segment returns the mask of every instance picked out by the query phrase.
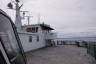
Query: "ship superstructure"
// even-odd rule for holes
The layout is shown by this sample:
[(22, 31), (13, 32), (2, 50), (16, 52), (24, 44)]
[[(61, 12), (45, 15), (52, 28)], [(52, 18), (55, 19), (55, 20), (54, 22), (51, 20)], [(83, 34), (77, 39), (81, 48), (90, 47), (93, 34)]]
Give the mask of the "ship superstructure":
[(50, 44), (52, 41), (52, 39), (53, 41), (56, 36), (56, 34), (51, 31), (54, 30), (54, 29), (49, 26), (45, 24), (33, 24), (35, 25), (31, 24), (33, 25), (26, 25), (21, 27), (21, 30), (18, 31), (19, 36), (23, 47), (25, 52), (33, 50), (47, 46), (48, 46), (48, 42)]
[(33, 24), (29, 25), (29, 20), (30, 18), (29, 17), (32, 17), (30, 16), (25, 16), (25, 11), (21, 11), (23, 12), (23, 19), (24, 17), (28, 17), (28, 24), (28, 25), (22, 25), (22, 21), (21, 23), (22, 19), (22, 18), (20, 14), (21, 10), (20, 10), (22, 6), (23, 5), (19, 6), (19, 1), (17, 1), (16, 5), (15, 3), (16, 7), (15, 5), (16, 15), (16, 19), (15, 24), (17, 28), (18, 34), (20, 38), (21, 42), (25, 52), (32, 51), (33, 50), (47, 46), (49, 46), (51, 42), (55, 39), (56, 35), (56, 33), (53, 33), (52, 30), (55, 30), (49, 26), (51, 25), (48, 25), (43, 23), (39, 24), (41, 23), (37, 24)]

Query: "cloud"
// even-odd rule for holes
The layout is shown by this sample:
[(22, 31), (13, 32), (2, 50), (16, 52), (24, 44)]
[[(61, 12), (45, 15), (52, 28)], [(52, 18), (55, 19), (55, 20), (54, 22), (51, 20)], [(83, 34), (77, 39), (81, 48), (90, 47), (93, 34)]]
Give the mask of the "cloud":
[[(96, 27), (95, 23), (96, 25), (95, 19), (96, 21), (95, 17), (96, 18), (95, 6), (96, 4), (93, 2), (96, 2), (95, 0), (37, 0), (39, 1), (32, 2), (32, 1), (28, 3), (27, 4), (27, 8), (30, 4), (29, 10), (33, 11), (33, 13), (35, 12), (39, 13), (37, 12), (40, 12), (42, 17), (44, 17), (45, 23), (53, 25), (51, 26), (57, 29), (56, 30), (57, 32), (66, 33), (74, 33), (72, 34), (78, 33), (78, 36), (80, 32), (86, 32), (86, 33), (92, 29), (94, 27)], [(91, 27), (91, 29), (87, 29), (90, 27)]]
[[(57, 32), (64, 34), (69, 33), (69, 34), (71, 33), (73, 34), (78, 33), (78, 35), (82, 34), (80, 32), (88, 33), (91, 32), (89, 33), (94, 33), (96, 29), (93, 27), (96, 27), (96, 6), (95, 2), (96, 4), (96, 0), (22, 0), (22, 1), (24, 4), (23, 8), (21, 9), (26, 10), (27, 10), (31, 12), (35, 19), (38, 17), (38, 13), (40, 13), (40, 14), (42, 18), (41, 17), (41, 22), (43, 21), (48, 24), (51, 24), (53, 28), (55, 28)], [(34, 24), (32, 23), (37, 23), (37, 20), (31, 20), (33, 21), (30, 23)], [(8, 14), (10, 12), (9, 10)], [(3, 3), (2, 5), (4, 5)]]

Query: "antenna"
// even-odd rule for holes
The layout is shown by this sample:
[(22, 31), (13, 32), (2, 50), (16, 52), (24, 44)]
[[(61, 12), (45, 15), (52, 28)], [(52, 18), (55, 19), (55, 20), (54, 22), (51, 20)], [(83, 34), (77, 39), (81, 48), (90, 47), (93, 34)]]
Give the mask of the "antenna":
[(32, 16), (25, 16), (23, 17), (27, 17), (28, 22), (28, 26), (30, 23), (30, 18), (34, 17)]
[(40, 16), (41, 17), (39, 12), (38, 17), (38, 24), (40, 24), (40, 18), (41, 20)]
[(25, 16), (25, 13), (29, 13), (29, 11), (19, 11), (23, 13), (23, 19), (25, 19), (25, 17), (27, 17), (28, 22), (28, 26), (30, 23), (30, 18), (34, 17), (33, 16)]
[(19, 11), (23, 13), (23, 18), (22, 16), (23, 20), (25, 16), (25, 13), (29, 13), (29, 11)]

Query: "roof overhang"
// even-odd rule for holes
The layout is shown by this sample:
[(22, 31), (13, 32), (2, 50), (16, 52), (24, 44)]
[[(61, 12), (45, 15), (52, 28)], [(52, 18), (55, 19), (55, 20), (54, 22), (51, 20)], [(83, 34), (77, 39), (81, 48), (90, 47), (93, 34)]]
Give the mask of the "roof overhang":
[(40, 24), (41, 28), (44, 30), (55, 30), (49, 26), (50, 25), (44, 24)]

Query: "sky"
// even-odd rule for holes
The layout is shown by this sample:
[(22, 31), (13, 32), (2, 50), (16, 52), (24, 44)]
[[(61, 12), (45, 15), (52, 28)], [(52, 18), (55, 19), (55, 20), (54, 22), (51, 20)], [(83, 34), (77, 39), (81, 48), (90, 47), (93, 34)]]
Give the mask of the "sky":
[[(21, 10), (25, 10), (30, 12), (31, 13), (26, 13), (27, 15), (31, 15), (34, 17), (30, 19), (30, 24), (34, 24), (38, 23), (38, 16), (40, 16), (40, 20), (41, 24), (43, 22), (46, 24), (50, 24), (50, 26), (54, 28), (57, 33), (59, 37), (76, 37), (91, 36), (96, 36), (96, 3), (95, 5), (96, 1), (96, 0), (21, 0), (20, 4), (24, 3), (22, 4), (24, 4)], [(4, 11), (8, 13), (9, 17), (10, 15), (13, 20), (15, 19), (15, 11), (13, 10), (8, 9), (6, 5), (8, 4), (6, 3), (8, 3), (12, 0), (1, 0), (0, 3), (0, 8), (4, 10)], [(26, 19), (22, 21), (24, 23), (22, 24), (27, 24)]]

